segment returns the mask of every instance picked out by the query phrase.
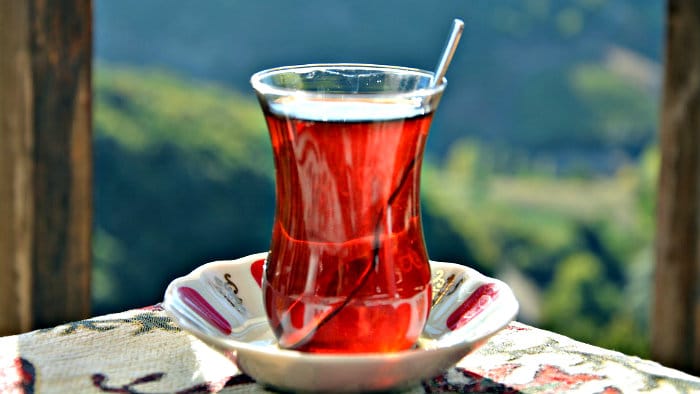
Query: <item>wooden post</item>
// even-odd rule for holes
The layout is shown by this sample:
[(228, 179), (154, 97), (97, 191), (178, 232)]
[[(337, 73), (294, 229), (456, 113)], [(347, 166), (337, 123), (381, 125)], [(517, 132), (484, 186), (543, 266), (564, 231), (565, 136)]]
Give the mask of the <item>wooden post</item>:
[(665, 66), (660, 136), (661, 166), (658, 188), (655, 293), (652, 320), (652, 357), (665, 365), (685, 370), (696, 375), (700, 373), (700, 169), (700, 2), (693, 0), (669, 0), (667, 10)]
[(69, 0), (59, 1), (31, 0), (27, 1), (0, 1), (0, 136), (0, 336), (87, 317), (90, 312), (90, 276), (92, 209), (91, 94), (92, 34), (92, 0)]
[(0, 106), (0, 336), (31, 329), (31, 274), (33, 235), (32, 227), (34, 210), (33, 201), (33, 129), (32, 124), (33, 102), (31, 70), (31, 57), (29, 48), (28, 7), (22, 2), (5, 1), (0, 3), (0, 54)]

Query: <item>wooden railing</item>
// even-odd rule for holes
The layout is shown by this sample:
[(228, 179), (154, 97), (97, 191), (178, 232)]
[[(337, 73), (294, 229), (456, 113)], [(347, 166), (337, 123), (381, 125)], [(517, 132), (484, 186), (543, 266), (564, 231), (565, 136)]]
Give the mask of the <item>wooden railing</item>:
[(0, 1), (0, 335), (29, 330), (87, 317), (90, 312), (90, 276), (92, 211), (91, 202), (92, 189), (91, 114), (92, 0), (69, 0), (53, 2), (31, 0), (27, 1)]
[(664, 83), (660, 131), (661, 166), (658, 186), (656, 263), (655, 272), (655, 297), (652, 318), (652, 353), (654, 358), (667, 365), (700, 374), (700, 2), (692, 0), (669, 0), (667, 14)]

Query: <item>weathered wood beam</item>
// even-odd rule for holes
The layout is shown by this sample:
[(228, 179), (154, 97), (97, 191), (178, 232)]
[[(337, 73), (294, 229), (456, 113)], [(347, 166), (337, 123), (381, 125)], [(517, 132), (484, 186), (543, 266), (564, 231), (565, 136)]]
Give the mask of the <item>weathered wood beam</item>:
[(669, 0), (667, 4), (665, 64), (660, 134), (661, 166), (658, 188), (655, 285), (652, 321), (652, 352), (653, 358), (669, 366), (700, 374), (700, 29), (700, 2), (693, 0)]
[(92, 222), (91, 79), (92, 49), (92, 0), (66, 0), (58, 1), (32, 0), (28, 1), (0, 1), (0, 156), (0, 296), (0, 334), (49, 326), (90, 316), (91, 227)]
[(32, 327), (31, 306), (31, 279), (34, 209), (33, 198), (33, 99), (31, 69), (31, 55), (29, 46), (28, 7), (22, 2), (6, 1), (0, 3), (0, 54), (0, 103), (0, 335), (26, 331)]

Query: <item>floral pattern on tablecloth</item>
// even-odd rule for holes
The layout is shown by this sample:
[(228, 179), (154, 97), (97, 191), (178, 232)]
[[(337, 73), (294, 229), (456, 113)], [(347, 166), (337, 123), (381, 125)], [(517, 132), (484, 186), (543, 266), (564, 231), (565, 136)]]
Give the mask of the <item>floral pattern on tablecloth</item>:
[(4, 361), (4, 363), (0, 363), (0, 393), (34, 393), (35, 377), (35, 369), (32, 363), (25, 359), (20, 357), (13, 358), (0, 358), (0, 362)]
[[(159, 305), (80, 321), (20, 335), (0, 338), (0, 393), (102, 392), (117, 393), (197, 393), (272, 392), (267, 388), (261, 387), (237, 369), (234, 355), (219, 353), (177, 327)], [(575, 392), (608, 394), (630, 392), (672, 392), (685, 393), (700, 392), (700, 379), (662, 366), (656, 363), (578, 342), (566, 337), (515, 322), (497, 334), (454, 367), (412, 389), (408, 393), (478, 392), (489, 393), (564, 393)]]

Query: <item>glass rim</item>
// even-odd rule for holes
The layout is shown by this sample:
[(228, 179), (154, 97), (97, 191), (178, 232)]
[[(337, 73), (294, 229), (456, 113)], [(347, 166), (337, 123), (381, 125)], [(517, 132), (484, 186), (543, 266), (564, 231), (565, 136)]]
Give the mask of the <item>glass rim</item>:
[(288, 88), (276, 86), (263, 82), (263, 78), (287, 72), (297, 72), (305, 70), (316, 71), (323, 69), (350, 70), (361, 70), (392, 71), (397, 74), (404, 73), (408, 75), (424, 76), (433, 79), (434, 72), (421, 69), (401, 66), (386, 65), (365, 63), (311, 63), (305, 64), (284, 66), (265, 69), (255, 73), (250, 77), (250, 82), (254, 90), (259, 94), (265, 95), (290, 96), (317, 98), (346, 98), (350, 96), (361, 98), (395, 98), (428, 97), (443, 92), (447, 84), (447, 80), (444, 76), (441, 83), (432, 87), (428, 87), (402, 92), (354, 93), (346, 92), (322, 92)]

